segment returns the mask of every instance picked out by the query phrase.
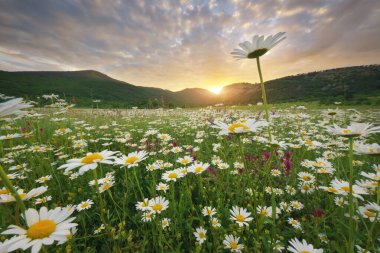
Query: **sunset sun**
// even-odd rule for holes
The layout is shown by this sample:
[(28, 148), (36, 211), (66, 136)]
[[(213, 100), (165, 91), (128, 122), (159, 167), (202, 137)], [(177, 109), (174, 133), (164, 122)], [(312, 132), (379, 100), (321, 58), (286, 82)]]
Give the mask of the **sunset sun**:
[(210, 89), (210, 91), (216, 94), (218, 94), (222, 91), (223, 87), (214, 87)]

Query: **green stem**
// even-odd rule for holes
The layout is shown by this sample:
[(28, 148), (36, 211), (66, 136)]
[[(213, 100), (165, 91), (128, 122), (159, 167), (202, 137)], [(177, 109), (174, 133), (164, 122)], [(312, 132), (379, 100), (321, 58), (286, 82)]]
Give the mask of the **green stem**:
[(96, 167), (93, 171), (93, 178), (94, 176), (95, 185), (98, 197), (98, 201), (100, 206), (100, 217), (102, 222), (105, 226), (105, 229), (109, 236), (113, 239), (115, 244), (114, 244), (116, 252), (120, 252), (119, 246), (118, 245), (112, 234), (107, 222), (106, 223), (104, 212), (104, 205), (99, 188), (97, 172), (97, 171)]
[(268, 132), (269, 140), (271, 143), (272, 139), (270, 127), (270, 123), (268, 107), (267, 101), (265, 88), (263, 80), (262, 74), (259, 57), (256, 58), (258, 70), (259, 74), (261, 87), (262, 93), (262, 97), (264, 105), (266, 116), (266, 120), (268, 123)]
[(354, 244), (355, 246), (354, 237), (353, 230), (354, 230), (353, 226), (354, 226), (353, 220), (354, 212), (353, 193), (352, 189), (353, 183), (353, 137), (349, 137), (349, 167), (350, 171), (349, 180), (349, 217), (350, 215), (349, 224), (349, 252), (352, 253), (354, 252)]
[(0, 164), (0, 176), (5, 186), (11, 193), (15, 199), (25, 218), (25, 213), (26, 209), (24, 204), (17, 191), (12, 184), (2, 166)]

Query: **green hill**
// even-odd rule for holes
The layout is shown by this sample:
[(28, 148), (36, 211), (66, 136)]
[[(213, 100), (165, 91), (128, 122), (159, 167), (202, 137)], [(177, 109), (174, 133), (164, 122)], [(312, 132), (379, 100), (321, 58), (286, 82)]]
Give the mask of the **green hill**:
[[(261, 101), (261, 90), (259, 84), (239, 83), (225, 86), (220, 94), (216, 95), (204, 89), (196, 88), (174, 92), (158, 88), (137, 86), (117, 80), (99, 72), (90, 70), (62, 72), (55, 71), (43, 72), (14, 72), (0, 71), (0, 93), (33, 99), (45, 94), (57, 94), (78, 105), (87, 107), (93, 105), (92, 101), (96, 99), (102, 100), (102, 107), (129, 107), (134, 106), (154, 108), (163, 106), (167, 107), (182, 106), (199, 106), (210, 105), (221, 102), (228, 104), (241, 104), (256, 103)], [(353, 104), (367, 104), (380, 105), (380, 65), (369, 65), (367, 66), (360, 66), (341, 68), (284, 77), (266, 82), (266, 87), (269, 103), (301, 101), (318, 101), (322, 103), (331, 103), (335, 101), (342, 101)]]
[[(351, 104), (367, 104), (380, 105), (380, 65), (370, 65), (366, 66), (360, 66), (332, 69), (289, 76), (269, 81), (265, 83), (266, 90), (269, 103), (289, 102), (300, 101), (317, 101), (328, 104), (337, 101), (344, 101)], [(239, 104), (256, 103), (261, 101), (261, 91), (260, 84), (239, 83), (230, 85), (224, 87), (220, 95), (220, 100), (226, 104)]]
[(110, 107), (150, 106), (155, 107), (162, 106), (186, 106), (205, 105), (215, 98), (214, 94), (204, 89), (189, 89), (178, 92), (174, 92), (167, 90), (157, 88), (137, 86), (116, 80), (106, 75), (96, 71), (89, 70), (84, 71), (62, 72), (12, 72), (0, 71), (0, 93), (16, 96), (34, 99), (39, 96), (52, 93), (57, 94), (80, 106), (91, 106), (93, 100), (100, 99), (105, 106)]

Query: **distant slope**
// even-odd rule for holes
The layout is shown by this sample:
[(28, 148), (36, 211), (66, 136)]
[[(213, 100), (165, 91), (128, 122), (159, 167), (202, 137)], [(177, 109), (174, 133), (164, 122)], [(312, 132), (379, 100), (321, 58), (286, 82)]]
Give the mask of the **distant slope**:
[[(349, 103), (362, 104), (375, 104), (380, 105), (380, 65), (369, 65), (367, 66), (359, 66), (333, 69), (285, 77), (269, 81), (265, 83), (268, 100), (270, 103), (300, 101), (319, 101), (323, 103), (331, 103), (334, 101), (345, 101)], [(221, 101), (227, 104), (239, 104), (256, 103), (261, 101), (261, 91), (260, 84), (239, 83), (225, 86), (220, 94)]]
[(155, 107), (164, 105), (165, 106), (185, 106), (204, 105), (200, 99), (199, 93), (202, 93), (202, 99), (211, 99), (215, 97), (213, 93), (203, 89), (197, 89), (193, 94), (191, 90), (177, 93), (167, 90), (157, 88), (137, 86), (113, 79), (106, 75), (96, 71), (89, 70), (84, 71), (62, 72), (56, 72), (52, 71), (46, 72), (12, 72), (0, 71), (0, 93), (17, 96), (35, 98), (44, 94), (54, 93), (66, 98), (72, 102), (76, 103), (83, 106), (90, 106), (93, 99), (99, 99), (108, 106), (114, 107), (143, 106), (150, 104)]
[[(193, 106), (199, 106), (210, 105), (221, 102), (228, 104), (241, 104), (256, 103), (261, 101), (261, 90), (259, 84), (239, 83), (225, 86), (219, 95), (215, 95), (207, 90), (198, 88), (186, 89), (176, 92), (157, 88), (137, 86), (117, 80), (99, 72), (90, 70), (62, 72), (12, 72), (0, 71), (0, 93), (21, 97), (26, 97), (34, 99), (44, 94), (55, 93), (80, 106), (91, 106), (94, 99), (101, 99), (103, 107), (127, 107), (136, 106), (152, 108), (156, 107)], [(319, 101), (323, 103), (331, 103), (335, 101), (343, 101), (347, 103), (380, 105), (380, 65), (370, 65), (333, 69), (285, 77), (269, 81), (265, 83), (269, 103), (300, 101)]]

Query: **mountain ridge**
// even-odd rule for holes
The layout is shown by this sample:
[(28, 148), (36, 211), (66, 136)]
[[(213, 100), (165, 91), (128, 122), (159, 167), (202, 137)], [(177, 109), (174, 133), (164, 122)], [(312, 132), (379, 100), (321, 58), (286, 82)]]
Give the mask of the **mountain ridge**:
[[(261, 101), (261, 89), (258, 83), (253, 84), (245, 82), (226, 85), (218, 96), (206, 89), (200, 88), (188, 88), (178, 91), (174, 91), (153, 87), (138, 86), (111, 77), (101, 72), (94, 70), (66, 71), (27, 71), (13, 72), (0, 70), (0, 93), (34, 99), (44, 94), (54, 93), (66, 98), (70, 101), (84, 107), (91, 106), (93, 100), (100, 99), (105, 107), (123, 107), (138, 106), (151, 108), (160, 107), (189, 106), (204, 106), (222, 102), (229, 105), (240, 104), (256, 103)], [(364, 65), (316, 71), (283, 77), (265, 82), (269, 103), (301, 101), (319, 101), (327, 104), (333, 100), (343, 100), (355, 103), (375, 103), (380, 95), (380, 65)]]

